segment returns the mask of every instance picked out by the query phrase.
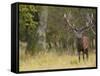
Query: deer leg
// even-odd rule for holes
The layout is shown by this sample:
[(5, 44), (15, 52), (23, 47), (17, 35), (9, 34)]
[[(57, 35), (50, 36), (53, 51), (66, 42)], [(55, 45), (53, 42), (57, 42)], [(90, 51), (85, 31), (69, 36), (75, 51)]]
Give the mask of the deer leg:
[(83, 54), (83, 62), (85, 58), (85, 53), (83, 48), (82, 52)]
[(80, 63), (80, 51), (78, 51), (78, 57)]
[(89, 57), (88, 55), (88, 48), (85, 49), (86, 55), (87, 61)]

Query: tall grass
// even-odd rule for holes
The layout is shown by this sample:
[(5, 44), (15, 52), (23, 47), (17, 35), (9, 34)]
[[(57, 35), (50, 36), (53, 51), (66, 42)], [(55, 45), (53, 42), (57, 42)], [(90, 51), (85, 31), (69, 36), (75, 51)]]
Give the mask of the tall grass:
[(24, 51), (20, 51), (20, 55), (18, 56), (20, 56), (19, 63), (19, 70), (22, 71), (26, 71), (39, 70), (54, 69), (61, 69), (68, 68), (66, 69), (71, 68), (78, 68), (91, 67), (95, 67), (96, 65), (96, 55), (93, 53), (89, 54), (89, 58), (88, 61), (83, 61), (81, 57), (81, 61), (79, 63), (78, 58), (78, 56), (76, 55), (68, 55), (65, 53), (63, 53), (60, 55), (55, 52), (38, 52), (40, 53), (33, 55), (35, 56), (29, 55), (30, 54), (25, 55)]

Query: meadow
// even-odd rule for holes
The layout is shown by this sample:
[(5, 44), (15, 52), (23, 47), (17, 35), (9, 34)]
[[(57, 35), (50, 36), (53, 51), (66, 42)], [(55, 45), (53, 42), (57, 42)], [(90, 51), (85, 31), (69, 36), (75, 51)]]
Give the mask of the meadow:
[(88, 61), (84, 61), (81, 59), (80, 63), (78, 60), (78, 56), (76, 55), (70, 55), (69, 53), (69, 55), (65, 53), (59, 54), (58, 54), (55, 52), (40, 52), (37, 54), (33, 55), (33, 56), (29, 54), (25, 55), (24, 51), (20, 51), (19, 58), (20, 59), (19, 62), (19, 71), (28, 71), (41, 70), (56, 69), (62, 69), (77, 68), (83, 68), (92, 67), (96, 67), (96, 55), (95, 53), (91, 53), (90, 52)]

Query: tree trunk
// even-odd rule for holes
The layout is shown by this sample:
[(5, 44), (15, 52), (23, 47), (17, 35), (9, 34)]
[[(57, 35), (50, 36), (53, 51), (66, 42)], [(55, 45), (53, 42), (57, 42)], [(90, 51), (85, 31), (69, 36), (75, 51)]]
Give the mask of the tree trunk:
[(46, 50), (46, 33), (47, 25), (48, 11), (48, 7), (46, 6), (41, 6), (41, 10), (39, 16), (39, 25), (37, 33), (38, 33), (38, 46), (44, 50)]

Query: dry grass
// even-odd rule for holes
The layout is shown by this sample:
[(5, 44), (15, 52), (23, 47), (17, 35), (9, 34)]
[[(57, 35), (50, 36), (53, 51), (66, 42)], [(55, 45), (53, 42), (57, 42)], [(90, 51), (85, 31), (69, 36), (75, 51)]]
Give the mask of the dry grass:
[(91, 67), (95, 67), (96, 65), (96, 58), (95, 54), (90, 54), (89, 59), (87, 62), (83, 62), (83, 60), (81, 60), (80, 64), (77, 58), (78, 57), (74, 55), (74, 56), (64, 54), (58, 55), (56, 53), (52, 52), (47, 53), (43, 52), (45, 53), (42, 52), (34, 56), (28, 55), (27, 56), (23, 53), (21, 51), (20, 56), (20, 62), (19, 60), (20, 64), (19, 62), (20, 66), (19, 64), (19, 70), (21, 71), (25, 71), (40, 70), (53, 69), (57, 69), (72, 68), (76, 68)]

